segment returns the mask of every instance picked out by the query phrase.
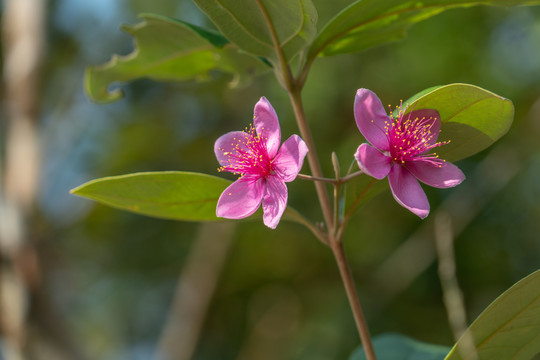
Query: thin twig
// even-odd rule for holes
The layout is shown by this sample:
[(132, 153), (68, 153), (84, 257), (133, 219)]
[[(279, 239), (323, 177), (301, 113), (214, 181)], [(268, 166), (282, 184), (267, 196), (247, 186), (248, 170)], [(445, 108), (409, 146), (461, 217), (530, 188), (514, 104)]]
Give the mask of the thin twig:
[(314, 176), (303, 174), (299, 174), (298, 173), (297, 178), (304, 180), (307, 180), (326, 183), (335, 184), (336, 180), (331, 178), (316, 177)]
[(268, 26), (274, 47), (278, 60), (280, 69), (276, 70), (276, 75), (283, 80), (283, 85), (289, 93), (294, 86), (294, 82), (292, 74), (287, 62), (285, 55), (278, 38), (276, 30), (267, 10), (261, 1), (262, 0), (257, 0), (257, 3), (266, 22)]
[(349, 265), (344, 251), (343, 244), (340, 242), (334, 241), (331, 247), (344, 285), (355, 321), (361, 340), (366, 357), (367, 360), (376, 360), (376, 357), (364, 314), (362, 309)]
[(340, 218), (339, 203), (341, 194), (340, 193), (341, 188), (340, 175), (340, 168), (338, 159), (336, 153), (332, 151), (332, 163), (334, 168), (334, 172), (336, 180), (336, 182), (334, 185), (334, 227), (332, 230), (335, 238), (339, 226)]
[(356, 177), (363, 174), (362, 170), (356, 172), (348, 175), (344, 177), (338, 179), (319, 177), (303, 174), (299, 174), (298, 173), (297, 178), (304, 180), (316, 181), (321, 182), (333, 184), (344, 184)]
[[(313, 176), (317, 178), (324, 178), (322, 172), (315, 147), (309, 127), (307, 123), (299, 89), (294, 89), (289, 95), (301, 135), (308, 147), (309, 151), (307, 154), (308, 162), (310, 166)], [(332, 209), (327, 191), (324, 183), (316, 180), (315, 186), (323, 214), (326, 223), (327, 229), (333, 229), (333, 220)]]
[(435, 237), (434, 235), (438, 259), (438, 272), (441, 284), (443, 294), (443, 298), (450, 326), (454, 336), (455, 341), (460, 340), (458, 350), (463, 357), (472, 360), (477, 360), (478, 356), (475, 347), (474, 340), (471, 333), (466, 332), (467, 327), (466, 312), (462, 292), (459, 285), (456, 273), (456, 268), (454, 250), (454, 239), (451, 220), (451, 216), (446, 211), (442, 211), (436, 214), (434, 223)]
[(358, 171), (353, 173), (352, 173), (340, 179), (340, 183), (343, 184), (358, 176), (363, 174), (363, 172), (362, 171)]
[(325, 233), (320, 229), (312, 223), (292, 207), (288, 207), (285, 214), (289, 217), (294, 221), (303, 225), (311, 231), (315, 237), (321, 241), (324, 245), (329, 246), (329, 241)]

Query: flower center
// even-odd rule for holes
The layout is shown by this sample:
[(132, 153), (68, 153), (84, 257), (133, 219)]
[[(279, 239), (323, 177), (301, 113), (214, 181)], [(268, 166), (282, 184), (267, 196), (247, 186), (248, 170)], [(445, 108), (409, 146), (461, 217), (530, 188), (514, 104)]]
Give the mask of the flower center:
[(244, 131), (245, 136), (238, 138), (234, 138), (235, 143), (232, 144), (233, 151), (222, 151), (227, 158), (228, 164), (219, 168), (218, 171), (223, 171), (230, 172), (236, 175), (241, 175), (241, 178), (246, 176), (251, 179), (265, 178), (274, 173), (272, 161), (268, 154), (266, 146), (266, 139), (259, 136), (256, 132), (254, 127), (251, 124), (248, 130), (247, 127)]
[(426, 118), (414, 117), (413, 111), (405, 114), (400, 104), (397, 118), (393, 118), (392, 112), (390, 116), (391, 123), (386, 125), (385, 130), (388, 137), (390, 146), (390, 155), (394, 162), (400, 163), (417, 160), (430, 161), (442, 167), (444, 160), (438, 158), (437, 153), (427, 154), (432, 149), (449, 143), (449, 141), (439, 142), (434, 141), (438, 136), (438, 130), (432, 129), (438, 120), (432, 117)]

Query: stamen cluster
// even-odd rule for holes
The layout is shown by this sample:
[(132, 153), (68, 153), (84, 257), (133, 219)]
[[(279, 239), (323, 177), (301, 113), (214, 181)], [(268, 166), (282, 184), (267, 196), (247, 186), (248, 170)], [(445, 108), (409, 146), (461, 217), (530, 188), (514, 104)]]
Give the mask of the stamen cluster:
[(419, 160), (432, 162), (434, 165), (443, 166), (444, 160), (438, 158), (436, 153), (426, 154), (431, 150), (437, 147), (448, 144), (450, 141), (440, 142), (433, 142), (432, 140), (437, 138), (438, 134), (431, 131), (437, 120), (436, 118), (416, 117), (412, 116), (413, 112), (405, 114), (400, 104), (398, 115), (395, 119), (391, 112), (390, 115), (390, 123), (386, 123), (385, 130), (390, 146), (390, 155), (393, 161), (404, 164), (407, 161), (412, 161)]
[(251, 124), (250, 127), (245, 129), (243, 132), (246, 136), (240, 137), (234, 137), (233, 141), (230, 145), (231, 150), (227, 151), (220, 149), (226, 157), (228, 164), (219, 168), (219, 172), (226, 171), (242, 177), (246, 176), (258, 178), (266, 178), (273, 173), (273, 167), (272, 160), (269, 155), (266, 146), (267, 139), (262, 138), (256, 132), (254, 127)]

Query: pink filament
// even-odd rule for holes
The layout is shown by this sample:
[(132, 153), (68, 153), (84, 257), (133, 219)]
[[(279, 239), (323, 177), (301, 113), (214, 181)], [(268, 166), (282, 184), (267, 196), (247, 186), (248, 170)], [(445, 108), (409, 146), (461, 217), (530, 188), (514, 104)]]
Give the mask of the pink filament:
[(266, 148), (266, 141), (257, 134), (252, 125), (249, 130), (243, 131), (249, 136), (239, 139), (235, 139), (238, 143), (230, 145), (236, 150), (232, 152), (223, 152), (228, 158), (228, 165), (220, 167), (219, 171), (229, 172), (254, 180), (261, 178), (266, 178), (273, 173), (273, 165)]
[(437, 154), (425, 154), (434, 148), (447, 144), (449, 142), (442, 142), (430, 143), (431, 138), (439, 136), (431, 132), (435, 119), (429, 118), (411, 118), (411, 112), (406, 117), (400, 108), (398, 116), (395, 120), (391, 114), (390, 117), (392, 122), (385, 127), (385, 132), (388, 138), (390, 146), (390, 155), (395, 162), (402, 163), (419, 160), (426, 161), (442, 166), (444, 160), (438, 158)]

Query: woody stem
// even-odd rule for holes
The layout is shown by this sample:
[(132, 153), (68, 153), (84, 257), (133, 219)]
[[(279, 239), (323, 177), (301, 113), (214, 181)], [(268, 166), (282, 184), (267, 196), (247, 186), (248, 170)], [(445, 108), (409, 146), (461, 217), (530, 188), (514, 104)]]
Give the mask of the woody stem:
[[(361, 341), (363, 345), (367, 360), (376, 360), (375, 354), (365, 317), (361, 306), (348, 261), (346, 257), (341, 239), (338, 233), (342, 233), (345, 224), (341, 225), (334, 221), (332, 213), (332, 207), (325, 187), (325, 183), (321, 181), (314, 181), (323, 213), (327, 226), (328, 243), (334, 255), (347, 295), (355, 321)], [(306, 120), (301, 97), (301, 88), (288, 89), (290, 99), (293, 106), (297, 121), (302, 137), (310, 150), (307, 155), (311, 170), (315, 178), (322, 178), (322, 172), (315, 149), (308, 124)], [(339, 182), (339, 175), (336, 175), (336, 182)]]
[[(289, 96), (295, 115), (302, 139), (305, 141), (309, 151), (307, 155), (308, 162), (313, 176), (317, 178), (323, 178), (322, 172), (315, 147), (312, 137), (311, 132), (306, 120), (304, 109), (301, 97), (301, 89), (294, 88), (289, 91)], [(334, 225), (332, 211), (332, 206), (324, 183), (316, 180), (314, 183), (325, 221), (327, 225), (327, 229), (329, 234), (333, 233)]]
[[(292, 74), (283, 49), (278, 38), (276, 30), (267, 10), (261, 0), (256, 0), (268, 26), (278, 61), (277, 62), (276, 75), (287, 92), (291, 101), (301, 136), (305, 142), (309, 150), (307, 154), (308, 162), (313, 176), (317, 178), (323, 178), (323, 174), (309, 127), (306, 120), (301, 93), (308, 70), (306, 68), (299, 79), (295, 79)], [(334, 222), (333, 209), (324, 182), (316, 181), (314, 183), (327, 228), (327, 241), (334, 253), (353, 313), (366, 354), (367, 360), (376, 360), (366, 322), (360, 304), (350, 269), (341, 242), (335, 236), (339, 227), (338, 223)]]
[(346, 291), (350, 306), (354, 316), (355, 321), (367, 360), (376, 360), (376, 356), (374, 350), (366, 320), (359, 300), (357, 291), (355, 286), (350, 267), (347, 260), (343, 246), (342, 241), (332, 241), (330, 245), (340, 272), (341, 277)]

